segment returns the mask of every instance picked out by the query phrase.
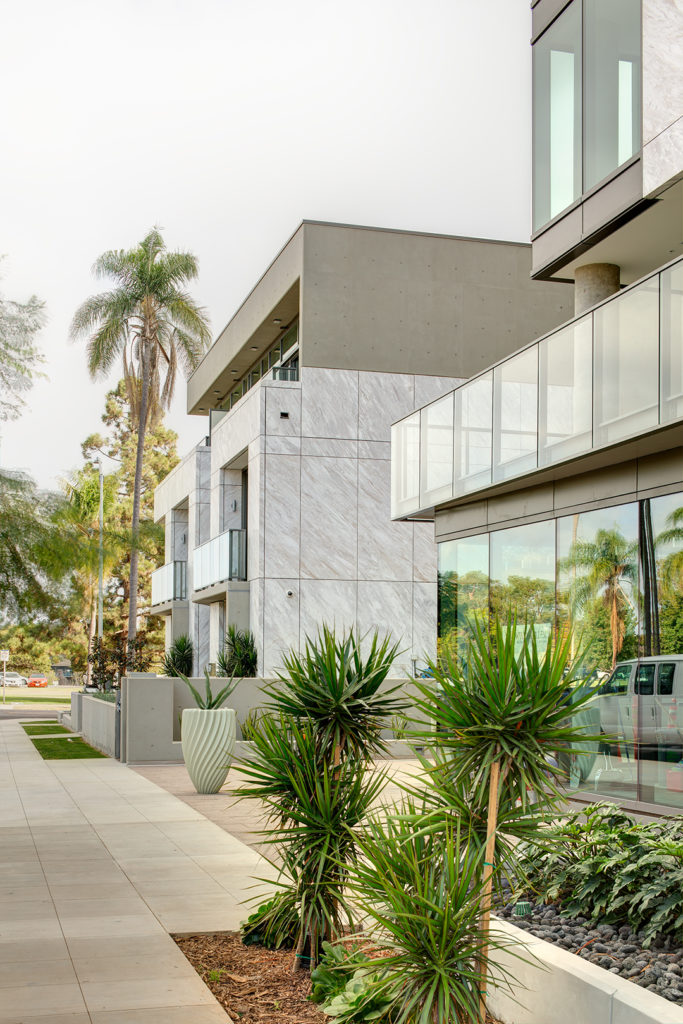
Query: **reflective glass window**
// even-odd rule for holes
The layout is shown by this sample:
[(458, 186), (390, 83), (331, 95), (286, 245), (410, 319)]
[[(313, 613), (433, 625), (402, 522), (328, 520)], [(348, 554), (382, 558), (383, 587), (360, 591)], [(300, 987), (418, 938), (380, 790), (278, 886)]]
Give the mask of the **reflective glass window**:
[(453, 479), (453, 421), (454, 397), (452, 392), (421, 410), (421, 494), (420, 503), (423, 508), (452, 497)]
[(656, 276), (594, 311), (594, 442), (596, 446), (609, 444), (657, 426), (659, 421), (659, 305), (658, 282)]
[(455, 458), (454, 491), (456, 495), (466, 493), (485, 486), (491, 482), (492, 452), (492, 403), (493, 373), (489, 372), (456, 390), (455, 395)]
[(493, 470), (493, 480), (498, 481), (517, 476), (535, 469), (537, 464), (538, 347), (533, 346), (494, 368)]
[(655, 667), (654, 663), (639, 665), (636, 673), (635, 688), (635, 692), (640, 695), (649, 696), (653, 695), (654, 691)]
[(670, 663), (659, 664), (657, 678), (657, 693), (661, 696), (671, 696), (673, 693), (673, 684), (676, 666)]
[(420, 503), (420, 415), (419, 411), (392, 426), (391, 443), (392, 517), (418, 511)]
[(581, 5), (578, 0), (561, 14), (533, 46), (533, 217), (535, 231), (560, 213), (581, 196)]
[(641, 501), (641, 580), (642, 600), (641, 647), (644, 655), (683, 654), (683, 494), (678, 493)]
[(487, 621), (489, 593), (489, 539), (487, 533), (438, 544), (438, 649), (440, 656), (447, 652), (452, 656), (464, 659), (472, 621), (478, 620), (483, 626)]
[(539, 465), (546, 465), (567, 459), (591, 449), (592, 443), (592, 318), (588, 316), (539, 343)]
[(601, 694), (626, 694), (632, 672), (632, 665), (619, 665), (615, 670), (601, 689)]
[[(490, 536), (490, 603), (492, 615), (504, 620), (513, 613), (520, 622), (532, 623), (540, 645), (545, 646), (555, 619), (555, 528), (553, 520), (493, 532)], [(523, 635), (520, 630), (519, 641), (521, 645)]]
[(660, 274), (661, 308), (661, 421), (664, 423), (683, 418), (683, 264), (679, 263)]
[(589, 190), (637, 152), (640, 148), (641, 101), (640, 42), (641, 0), (584, 0), (584, 106), (585, 116), (583, 137), (584, 171), (583, 191)]

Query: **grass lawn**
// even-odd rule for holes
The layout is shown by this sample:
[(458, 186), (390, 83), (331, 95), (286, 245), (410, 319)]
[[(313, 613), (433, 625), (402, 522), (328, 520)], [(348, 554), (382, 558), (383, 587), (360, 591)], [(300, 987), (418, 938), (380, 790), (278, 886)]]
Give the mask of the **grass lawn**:
[[(8, 691), (6, 695), (6, 703), (30, 703), (39, 706), (49, 706), (53, 704), (66, 704), (70, 705), (71, 701), (71, 697), (54, 697), (50, 696), (42, 698), (37, 697), (32, 694), (22, 694), (18, 695)], [(0, 693), (2, 688), (0, 679)]]
[(68, 737), (42, 738), (32, 739), (33, 744), (44, 759), (51, 760), (97, 758), (103, 758), (107, 756), (86, 743), (79, 737)]
[(53, 723), (42, 721), (38, 724), (21, 725), (25, 732), (29, 735), (69, 734), (69, 730), (55, 722)]

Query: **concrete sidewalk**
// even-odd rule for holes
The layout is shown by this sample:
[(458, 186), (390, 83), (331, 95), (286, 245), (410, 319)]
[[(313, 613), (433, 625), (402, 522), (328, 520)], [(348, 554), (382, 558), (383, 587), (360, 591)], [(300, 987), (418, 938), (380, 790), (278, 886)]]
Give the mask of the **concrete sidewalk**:
[(253, 878), (272, 873), (257, 852), (154, 783), (113, 760), (43, 761), (17, 721), (0, 721), (0, 1024), (23, 1024), (34, 1019), (42, 1024), (223, 1024), (230, 1020), (170, 938), (169, 933), (236, 929), (250, 910), (240, 904), (254, 894)]

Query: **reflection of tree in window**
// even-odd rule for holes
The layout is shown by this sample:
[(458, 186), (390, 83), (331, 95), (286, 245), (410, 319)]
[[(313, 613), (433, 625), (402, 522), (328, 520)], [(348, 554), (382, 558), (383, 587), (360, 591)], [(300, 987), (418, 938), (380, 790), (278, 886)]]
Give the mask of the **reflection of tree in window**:
[(593, 540), (574, 539), (566, 558), (560, 560), (559, 568), (570, 575), (568, 594), (573, 619), (582, 618), (584, 640), (591, 643), (591, 653), (594, 660), (599, 653), (604, 659), (604, 632), (607, 625), (611, 650), (610, 664), (613, 669), (620, 654), (625, 657), (624, 645), (629, 625), (633, 627), (637, 621), (632, 597), (638, 581), (637, 544), (626, 539), (617, 527), (610, 529), (598, 529)]
[[(683, 653), (683, 506), (673, 509), (665, 518), (665, 528), (658, 533), (654, 541), (659, 624), (658, 651), (665, 654), (672, 653)], [(670, 502), (670, 497), (653, 501), (659, 512), (659, 505)], [(680, 500), (678, 494), (675, 499)]]
[(485, 626), (488, 613), (488, 574), (475, 570), (460, 575), (453, 571), (447, 571), (439, 574), (439, 627), (438, 652), (440, 657), (447, 651), (454, 657), (463, 655), (473, 620), (478, 620), (481, 626)]
[(553, 621), (554, 615), (555, 590), (554, 581), (538, 578), (531, 578), (518, 575), (510, 575), (506, 584), (492, 580), (490, 596), (492, 615), (503, 620), (510, 614), (515, 615), (519, 621), (535, 624)]

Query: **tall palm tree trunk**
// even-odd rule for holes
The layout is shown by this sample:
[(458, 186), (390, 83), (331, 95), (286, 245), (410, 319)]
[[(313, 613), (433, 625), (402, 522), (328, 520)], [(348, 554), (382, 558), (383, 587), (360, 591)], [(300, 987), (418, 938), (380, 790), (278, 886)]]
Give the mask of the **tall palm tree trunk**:
[(149, 388), (149, 362), (147, 345), (141, 340), (143, 346), (142, 363), (142, 380), (140, 402), (134, 485), (132, 520), (131, 528), (132, 536), (132, 545), (130, 563), (129, 604), (128, 630), (127, 643), (130, 651), (131, 642), (136, 638), (137, 626), (137, 619), (139, 528), (143, 461), (148, 412)]

